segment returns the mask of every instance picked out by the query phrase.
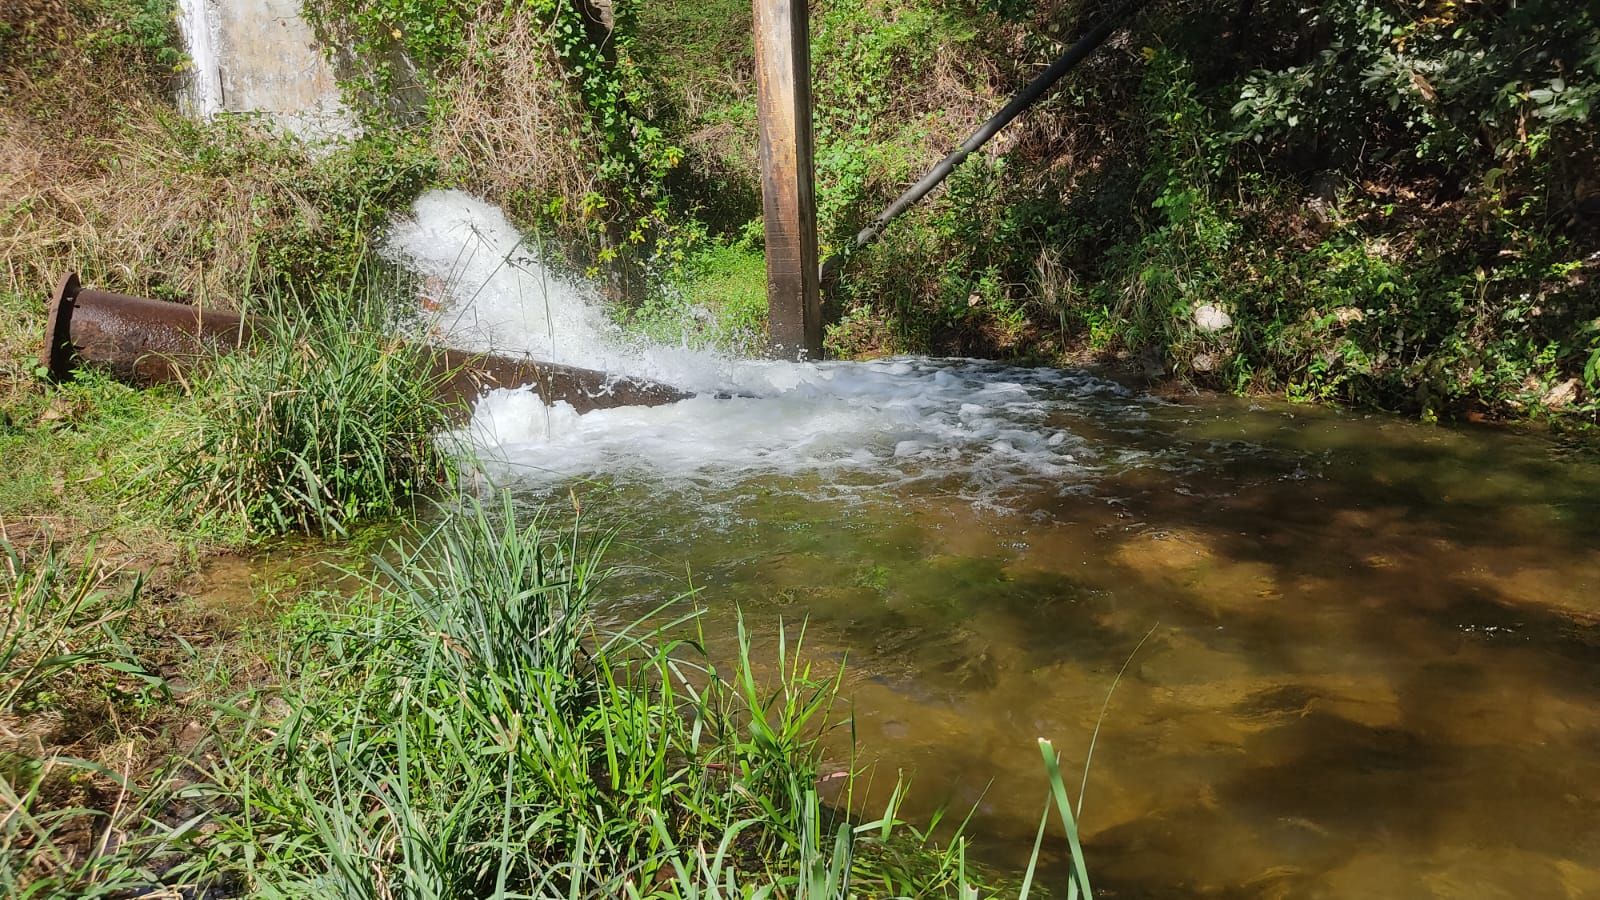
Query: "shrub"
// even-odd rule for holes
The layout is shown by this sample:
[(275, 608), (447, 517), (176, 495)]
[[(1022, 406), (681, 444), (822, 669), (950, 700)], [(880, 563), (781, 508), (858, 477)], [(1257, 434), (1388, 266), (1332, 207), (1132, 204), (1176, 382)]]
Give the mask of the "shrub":
[(439, 379), (423, 350), (400, 334), (396, 299), (405, 296), (405, 282), (393, 274), (371, 271), (347, 285), (308, 295), (270, 290), (254, 306), (265, 316), (265, 330), (247, 350), (219, 358), (196, 385), (195, 416), (171, 463), (177, 483), (171, 495), (179, 514), (231, 525), (256, 534), (339, 531), (357, 520), (394, 515), (408, 508), (416, 497), (448, 482), (454, 463), (436, 434), (447, 421), (447, 411), (434, 392)]

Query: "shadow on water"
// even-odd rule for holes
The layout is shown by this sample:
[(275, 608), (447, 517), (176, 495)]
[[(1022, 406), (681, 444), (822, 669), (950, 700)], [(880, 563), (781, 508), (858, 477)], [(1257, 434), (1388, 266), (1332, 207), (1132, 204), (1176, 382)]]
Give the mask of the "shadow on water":
[(689, 494), (615, 481), (607, 507), (630, 509), (623, 615), (653, 606), (693, 576), (714, 653), (730, 653), (734, 608), (759, 625), (804, 619), (812, 658), (845, 659), (860, 751), (886, 773), (907, 772), (923, 807), (973, 808), (980, 853), (1004, 866), (1025, 857), (1045, 797), (1035, 738), (1050, 737), (1079, 768), (1108, 687), (1140, 639), (1153, 629), (1112, 700), (1088, 781), (1083, 824), (1096, 886), (1115, 897), (1600, 896), (1600, 608), (1600, 464), (1582, 457), (1563, 459), (1541, 438), (1425, 427), (1314, 410), (1222, 400), (1141, 406), (1137, 417), (1091, 407), (1054, 420), (1096, 450), (1096, 479), (1058, 491), (1044, 484), (1001, 513), (926, 484), (830, 503), (802, 479), (711, 486)]

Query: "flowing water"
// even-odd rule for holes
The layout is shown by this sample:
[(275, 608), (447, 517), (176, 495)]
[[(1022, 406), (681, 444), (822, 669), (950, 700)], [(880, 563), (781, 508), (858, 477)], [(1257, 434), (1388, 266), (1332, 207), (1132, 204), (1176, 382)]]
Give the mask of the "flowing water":
[(455, 344), (506, 349), (744, 396), (576, 415), (519, 391), (485, 397), (467, 433), (485, 459), (484, 476), (539, 501), (586, 504), (626, 523), (616, 561), (632, 564), (609, 613), (625, 620), (694, 585), (713, 655), (730, 654), (737, 608), (769, 647), (776, 622), (806, 623), (805, 655), (825, 666), (845, 659), (857, 753), (878, 767), (872, 799), (885, 800), (898, 771), (913, 778), (914, 813), (972, 809), (979, 854), (1002, 866), (1025, 858), (1046, 797), (1036, 738), (1051, 738), (1078, 771), (1118, 670), (1088, 777), (1081, 824), (1096, 888), (1115, 897), (1600, 897), (1600, 464), (1537, 436), (1435, 427), (1296, 406), (1219, 398), (1174, 402), (1140, 394), (1094, 374), (930, 359), (803, 365), (738, 361), (622, 341), (584, 291), (549, 276), (499, 212), (460, 194), (432, 194), (392, 236), (391, 253), (431, 277), (445, 311), (437, 327)]

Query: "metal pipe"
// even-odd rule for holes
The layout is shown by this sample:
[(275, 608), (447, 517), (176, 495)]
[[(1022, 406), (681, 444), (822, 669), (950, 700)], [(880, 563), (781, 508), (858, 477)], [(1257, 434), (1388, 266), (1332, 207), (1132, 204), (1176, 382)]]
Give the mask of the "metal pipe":
[[(70, 381), (75, 369), (84, 363), (107, 369), (116, 379), (142, 386), (180, 381), (187, 370), (215, 355), (231, 352), (271, 334), (262, 318), (82, 288), (76, 273), (65, 276), (48, 306), (41, 362), (53, 380)], [(571, 366), (422, 345), (422, 349), (442, 400), (468, 408), (485, 390), (534, 386), (545, 403), (567, 402), (579, 413), (625, 405), (655, 406), (675, 402), (693, 395), (660, 383)]]
[(1061, 57), (1014, 96), (1003, 108), (984, 123), (955, 150), (938, 163), (856, 235), (850, 245), (836, 252), (825, 261), (820, 270), (820, 278), (825, 284), (836, 274), (850, 254), (876, 239), (890, 222), (928, 194), (970, 156), (1039, 99), (1111, 35), (1123, 19), (1141, 7), (1148, 0), (1126, 0), (1097, 25), (1066, 50)]
[(72, 272), (62, 280), (48, 307), (45, 338), (41, 361), (53, 380), (68, 381), (78, 360), (93, 362), (109, 370), (117, 380), (143, 385), (171, 382), (181, 378), (182, 371), (199, 358), (225, 352), (251, 341), (257, 322), (236, 314), (82, 288), (78, 276)]

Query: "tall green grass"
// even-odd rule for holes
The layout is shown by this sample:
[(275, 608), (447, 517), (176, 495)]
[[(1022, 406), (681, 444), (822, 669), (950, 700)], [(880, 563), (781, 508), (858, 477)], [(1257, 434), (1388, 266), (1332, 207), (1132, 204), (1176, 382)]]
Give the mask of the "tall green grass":
[(604, 579), (607, 535), (518, 524), (511, 506), (487, 507), (468, 501), (419, 542), (394, 544), (382, 555), (362, 600), (337, 612), (307, 613), (297, 629), (304, 639), (288, 661), (288, 714), (268, 715), (260, 702), (226, 714), (220, 729), (235, 736), (209, 777), (219, 830), (184, 871), (238, 879), (250, 896), (368, 898), (977, 896), (982, 883), (966, 863), (961, 840), (942, 850), (898, 818), (898, 789), (882, 816), (867, 822), (848, 814), (853, 782), (836, 810), (819, 798), (820, 736), (833, 723), (839, 676), (820, 677), (803, 661), (801, 641), (779, 631), (775, 684), (759, 678), (742, 623), (739, 658), (727, 676), (708, 663), (696, 640), (598, 628), (591, 606)]
[(140, 582), (119, 590), (110, 586), (111, 574), (93, 560), (74, 567), (48, 549), (36, 560), (29, 560), (11, 544), (0, 541), (0, 592), (10, 599), (0, 614), (0, 715), (11, 715), (38, 703), (41, 693), (59, 693), (61, 677), (81, 679), (86, 672), (102, 665), (136, 672), (136, 657), (120, 635), (120, 627), (139, 599)]
[[(122, 585), (115, 572), (93, 560), (73, 565), (48, 549), (30, 557), (0, 540), (0, 596), (9, 600), (0, 613), (0, 896), (11, 898), (102, 896), (120, 888), (155, 881), (147, 866), (153, 846), (149, 839), (127, 839), (150, 811), (148, 794), (96, 762), (71, 755), (55, 734), (60, 722), (69, 719), (103, 720), (108, 706), (167, 700), (165, 682), (150, 670), (124, 636), (128, 617), (140, 600), (140, 581)], [(100, 808), (79, 802), (84, 792), (108, 786), (116, 787), (115, 801)], [(72, 738), (79, 748), (95, 743), (80, 733)]]
[(170, 500), (180, 516), (259, 534), (340, 532), (356, 520), (391, 516), (410, 509), (415, 499), (448, 482), (453, 470), (452, 458), (435, 437), (448, 418), (435, 390), (437, 378), (421, 348), (401, 336), (401, 311), (412, 308), (404, 278), (369, 266), (349, 282), (307, 295), (268, 286), (249, 311), (265, 317), (266, 332), (246, 350), (218, 358), (196, 384), (195, 414), (175, 443), (169, 466), (175, 481)]

